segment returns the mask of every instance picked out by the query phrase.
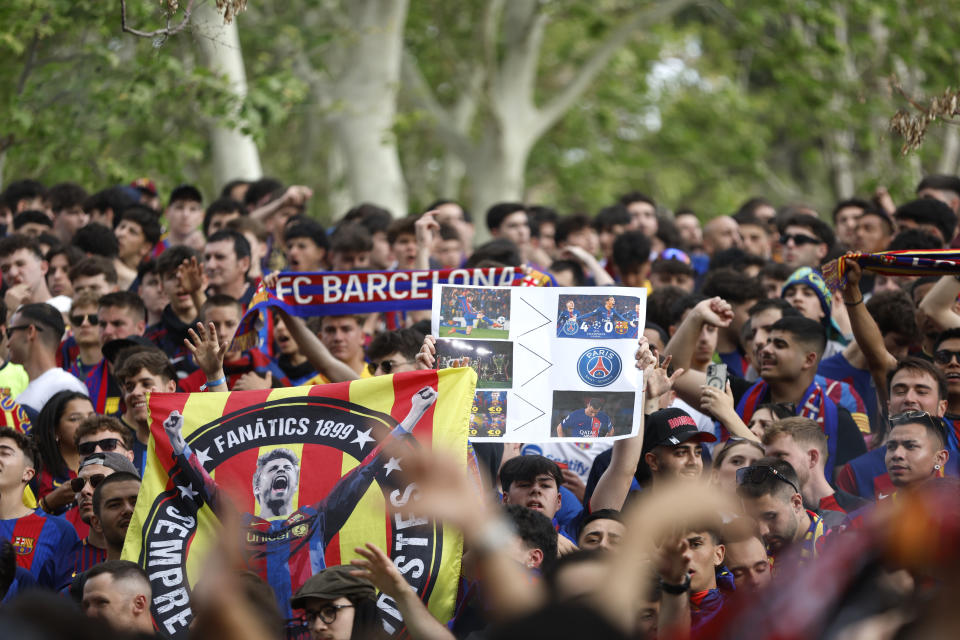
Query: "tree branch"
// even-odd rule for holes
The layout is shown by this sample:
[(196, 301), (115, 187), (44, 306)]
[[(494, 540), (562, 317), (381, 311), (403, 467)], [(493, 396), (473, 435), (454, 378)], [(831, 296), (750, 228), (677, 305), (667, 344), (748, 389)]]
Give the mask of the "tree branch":
[(434, 119), (438, 132), (454, 153), (462, 157), (468, 156), (470, 152), (470, 143), (464, 134), (456, 128), (453, 118), (436, 99), (412, 54), (408, 51), (404, 51), (401, 72), (406, 81), (404, 84), (409, 88), (412, 96)]
[(619, 27), (602, 43), (594, 51), (578, 71), (573, 79), (565, 88), (540, 110), (541, 119), (539, 123), (541, 132), (550, 128), (564, 115), (581, 96), (617, 50), (624, 45), (627, 41), (640, 26), (661, 22), (689, 5), (693, 4), (695, 0), (666, 0), (637, 11)]
[(121, 18), (121, 28), (123, 32), (129, 33), (139, 37), (148, 38), (155, 38), (159, 37), (163, 40), (184, 30), (189, 22), (195, 0), (189, 0), (184, 10), (184, 15), (182, 21), (175, 26), (171, 26), (170, 21), (170, 15), (168, 14), (166, 27), (148, 32), (132, 28), (127, 23), (127, 15), (126, 0), (120, 0)]

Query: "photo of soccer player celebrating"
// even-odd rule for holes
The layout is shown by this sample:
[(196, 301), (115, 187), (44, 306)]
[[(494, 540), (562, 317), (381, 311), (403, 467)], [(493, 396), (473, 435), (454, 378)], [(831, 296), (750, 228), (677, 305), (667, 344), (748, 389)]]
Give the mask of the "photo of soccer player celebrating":
[(440, 316), (441, 335), (451, 336), (456, 334), (464, 337), (504, 339), (509, 338), (510, 308), (510, 290), (443, 286), (441, 295)]
[(616, 339), (637, 338), (641, 321), (640, 314), (641, 304), (639, 298), (631, 296), (597, 295), (560, 295), (559, 300), (556, 325), (558, 338)]
[(436, 341), (436, 369), (463, 366), (468, 366), (474, 369), (478, 377), (477, 388), (505, 389), (512, 387), (513, 375), (513, 342), (477, 340), (447, 339), (442, 338)]
[(634, 394), (629, 392), (583, 392), (555, 391), (553, 397), (553, 435), (557, 437), (585, 439), (621, 435), (630, 432), (633, 412)]

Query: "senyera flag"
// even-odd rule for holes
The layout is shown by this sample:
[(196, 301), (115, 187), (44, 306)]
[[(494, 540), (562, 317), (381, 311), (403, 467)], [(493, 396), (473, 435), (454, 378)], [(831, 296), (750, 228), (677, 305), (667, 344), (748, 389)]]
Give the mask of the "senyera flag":
[(260, 284), (234, 335), (234, 347), (246, 350), (256, 346), (259, 338), (256, 325), (262, 311), (269, 307), (280, 307), (292, 315), (306, 317), (329, 315), (345, 315), (405, 311), (430, 310), (432, 305), (432, 291), (435, 284), (450, 284), (491, 286), (552, 286), (556, 283), (550, 274), (527, 267), (489, 267), (433, 270), (394, 271), (324, 272), (282, 272), (278, 274), (276, 288), (270, 289)]
[[(204, 566), (204, 557), (221, 535), (217, 512), (229, 502), (242, 513), (246, 565), (270, 584), (295, 636), (297, 625), (288, 601), (308, 577), (326, 567), (349, 562), (355, 555), (354, 548), (371, 541), (383, 548), (440, 621), (451, 618), (460, 572), (462, 541), (458, 533), (417, 514), (415, 487), (403, 472), (404, 456), (417, 446), (442, 450), (467, 463), (467, 429), (477, 376), (469, 368), (435, 371), (417, 371), (336, 384), (226, 393), (152, 394), (149, 400), (151, 434), (147, 466), (122, 556), (145, 568), (153, 589), (152, 611), (158, 631), (173, 638), (185, 637), (191, 617), (190, 592)], [(404, 626), (391, 599), (380, 593), (377, 603), (387, 630), (399, 634)]]

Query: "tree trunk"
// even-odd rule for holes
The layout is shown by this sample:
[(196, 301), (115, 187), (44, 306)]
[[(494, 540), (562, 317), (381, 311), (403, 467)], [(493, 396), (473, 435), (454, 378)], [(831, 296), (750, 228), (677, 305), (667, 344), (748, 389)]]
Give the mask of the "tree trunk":
[(385, 207), (396, 216), (405, 216), (407, 212), (407, 190), (392, 129), (396, 114), (396, 97), (400, 76), (403, 32), (409, 0), (352, 0), (345, 9), (356, 32), (346, 36), (340, 59), (340, 68), (331, 84), (332, 97), (337, 105), (328, 120), (345, 162), (349, 192), (354, 204), (369, 202)]
[[(213, 2), (201, 2), (196, 8), (192, 19), (197, 35), (197, 42), (204, 65), (211, 71), (226, 78), (238, 100), (238, 105), (246, 97), (247, 87), (244, 63), (239, 39), (236, 18), (226, 25)], [(258, 150), (252, 138), (226, 125), (220, 120), (209, 125), (213, 162), (213, 177), (216, 184), (221, 185), (233, 179), (255, 180), (263, 176)]]
[(941, 126), (944, 130), (942, 150), (937, 169), (937, 173), (952, 175), (956, 173), (960, 159), (960, 129), (955, 126)]

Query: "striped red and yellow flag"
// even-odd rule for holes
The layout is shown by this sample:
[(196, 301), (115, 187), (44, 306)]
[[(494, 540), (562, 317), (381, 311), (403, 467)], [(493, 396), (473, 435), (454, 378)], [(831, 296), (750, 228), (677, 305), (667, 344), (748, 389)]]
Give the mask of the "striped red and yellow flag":
[[(216, 513), (227, 497), (244, 516), (247, 565), (273, 586), (280, 609), (290, 615), (289, 598), (309, 576), (327, 566), (347, 563), (356, 556), (354, 548), (370, 541), (384, 549), (440, 621), (451, 618), (459, 578), (462, 541), (458, 533), (416, 515), (416, 487), (403, 476), (403, 451), (422, 445), (454, 455), (467, 466), (467, 432), (476, 379), (472, 368), (412, 372), (328, 385), (224, 393), (152, 394), (149, 400), (151, 428), (148, 461), (135, 513), (128, 530), (123, 557), (143, 565), (153, 585), (153, 614), (160, 631), (172, 636), (184, 635), (190, 615), (189, 594), (200, 573), (206, 553), (218, 542), (219, 522)], [(393, 602), (381, 593), (377, 603), (388, 629), (403, 629)]]

